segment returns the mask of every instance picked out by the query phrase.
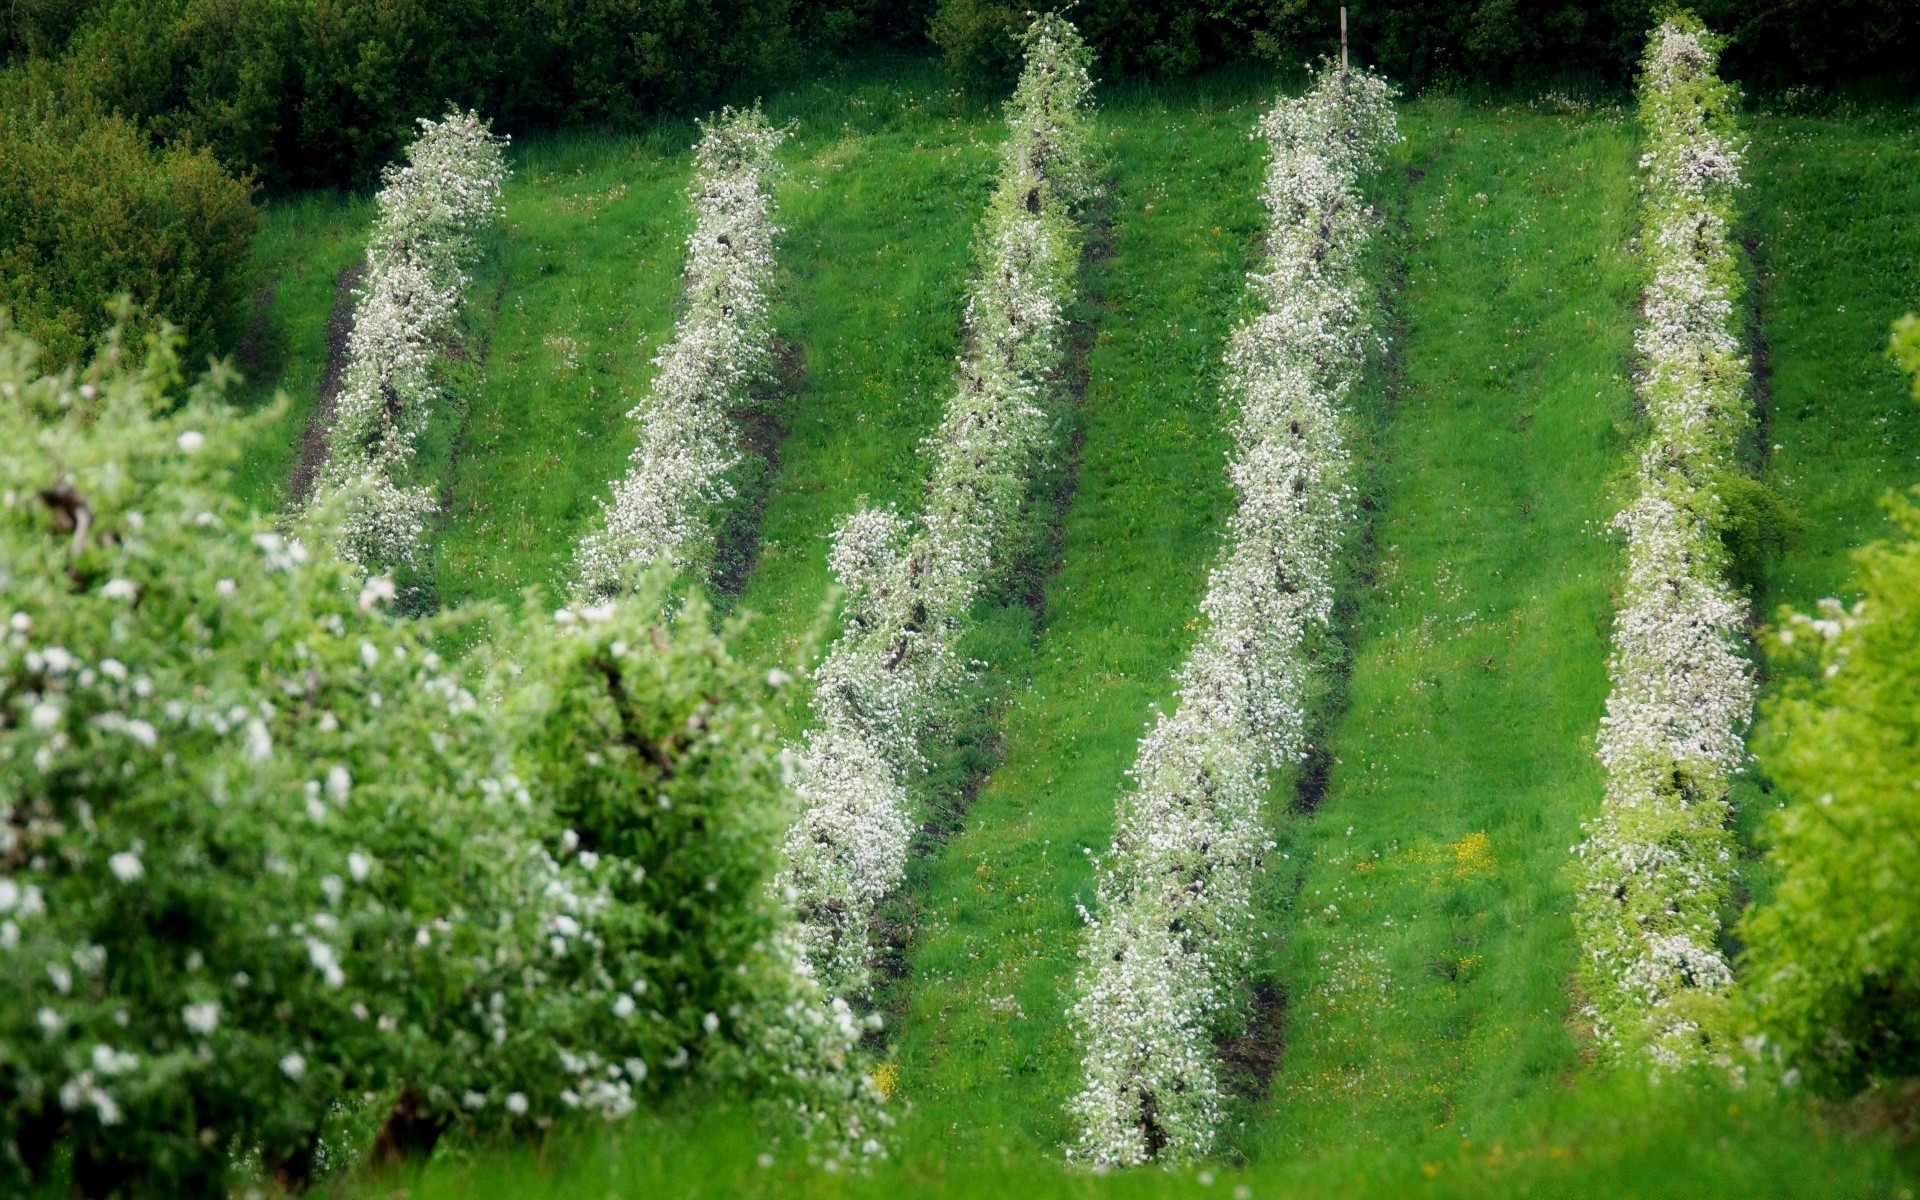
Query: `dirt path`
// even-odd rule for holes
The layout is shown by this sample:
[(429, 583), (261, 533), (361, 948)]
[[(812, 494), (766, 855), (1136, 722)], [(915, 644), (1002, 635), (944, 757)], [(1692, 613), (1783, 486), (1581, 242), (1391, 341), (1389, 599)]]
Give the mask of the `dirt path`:
[(316, 400), (300, 442), (300, 452), (290, 476), (289, 491), (292, 505), (297, 507), (307, 501), (327, 454), (327, 438), (333, 424), (338, 398), (343, 388), (350, 339), (354, 325), (355, 291), (365, 273), (366, 265), (363, 257), (342, 270), (336, 282), (334, 304), (326, 328), (328, 352)]

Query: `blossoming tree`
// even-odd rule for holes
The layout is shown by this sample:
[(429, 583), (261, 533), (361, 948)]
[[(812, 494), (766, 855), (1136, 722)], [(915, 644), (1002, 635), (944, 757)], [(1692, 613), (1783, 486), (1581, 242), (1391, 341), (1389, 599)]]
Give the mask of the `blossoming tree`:
[[(172, 345), (160, 340), (139, 364), (115, 342), (85, 374), (35, 375), (32, 345), (0, 329), (0, 616), (0, 1187), (37, 1186), (63, 1167), (82, 1194), (227, 1195), (235, 1149), (292, 1187), (345, 1156), (418, 1153), (447, 1133), (532, 1131), (576, 1111), (614, 1119), (688, 1078), (732, 1078), (792, 1108), (828, 1156), (879, 1154), (886, 1117), (861, 1065), (862, 1023), (812, 981), (771, 884), (786, 807), (767, 679), (732, 659), (697, 603), (664, 617), (660, 592), (558, 615), (471, 608), (416, 621), (392, 615), (393, 584), (242, 512), (223, 488), (225, 470), (277, 409), (240, 419), (218, 402), (219, 376), (182, 394)], [(328, 1142), (342, 1112), (380, 1132), (370, 1144)], [(443, 659), (435, 643), (479, 644), (473, 656)]]
[(1582, 884), (1576, 919), (1583, 946), (1582, 974), (1598, 1038), (1617, 1054), (1647, 1053), (1655, 1063), (1674, 1065), (1699, 1059), (1705, 1044), (1699, 1006), (1732, 983), (1732, 972), (1716, 940), (1734, 861), (1727, 798), (1731, 778), (1746, 756), (1742, 733), (1753, 706), (1753, 676), (1744, 655), (1745, 600), (1727, 582), (1728, 554), (1720, 536), (1738, 446), (1753, 422), (1735, 303), (1742, 283), (1730, 232), (1744, 148), (1734, 124), (1736, 93), (1715, 76), (1718, 43), (1691, 17), (1665, 20), (1652, 34), (1643, 61), (1640, 104), (1650, 143), (1643, 159), (1646, 226), (1641, 242), (1650, 268), (1637, 347), (1645, 366), (1638, 390), (1652, 427), (1638, 463), (1637, 494), (1614, 524), (1626, 537), (1626, 575), (1613, 637), (1612, 688), (1598, 737), (1607, 790), (1578, 850)]
[(818, 671), (813, 706), (818, 723), (799, 748), (795, 780), (803, 809), (788, 836), (784, 886), (793, 891), (806, 953), (831, 989), (857, 991), (865, 987), (871, 914), (903, 877), (914, 820), (906, 784), (923, 763), (919, 744), (939, 712), (944, 689), (964, 668), (955, 650), (972, 605), (1006, 564), (1002, 546), (1015, 524), (1055, 424), (1047, 406), (1061, 361), (1065, 314), (1074, 292), (1079, 242), (1073, 207), (1087, 195), (1088, 53), (1072, 25), (1056, 15), (1038, 17), (1026, 34), (1025, 68), (1006, 110), (1009, 134), (980, 240), (980, 261), (966, 311), (967, 350), (943, 422), (926, 446), (932, 462), (923, 512), (912, 521), (890, 511), (864, 510), (847, 518), (836, 532), (830, 563), (845, 592), (844, 627)]
[(705, 126), (695, 157), (695, 179), (689, 190), (696, 226), (688, 238), (685, 283), (686, 308), (669, 343), (655, 360), (658, 372), (648, 395), (628, 415), (639, 424), (639, 442), (599, 526), (582, 540), (575, 555), (576, 594), (590, 602), (613, 595), (658, 562), (701, 575), (713, 556), (715, 510), (737, 494), (728, 474), (741, 462), (728, 411), (749, 401), (752, 387), (768, 378), (772, 339), (767, 290), (775, 269), (772, 182), (778, 166), (774, 156), (787, 131), (771, 126), (758, 109), (724, 109)]
[(1263, 196), (1269, 215), (1266, 255), (1248, 282), (1261, 310), (1236, 329), (1227, 357), (1229, 399), (1239, 405), (1229, 477), (1240, 498), (1201, 607), (1205, 628), (1178, 676), (1178, 704), (1141, 740), (1132, 789), (1119, 800), (1114, 847), (1102, 863), (1072, 1018), (1082, 1049), (1084, 1086), (1069, 1105), (1081, 1129), (1075, 1155), (1094, 1164), (1134, 1165), (1155, 1158), (1188, 1160), (1210, 1153), (1222, 1114), (1213, 1038), (1243, 1016), (1255, 878), (1271, 845), (1261, 807), (1272, 770), (1303, 757), (1309, 641), (1331, 618), (1334, 568), (1352, 504), (1342, 402), (1361, 372), (1372, 335), (1367, 294), (1356, 264), (1373, 220), (1357, 189), (1379, 150), (1397, 140), (1390, 87), (1376, 76), (1329, 67), (1302, 98), (1281, 100), (1256, 128), (1271, 154)]
[(440, 121), (420, 120), (421, 135), (407, 148), (407, 164), (388, 166), (367, 251), (367, 270), (355, 310), (345, 377), (313, 499), (316, 504), (336, 503), (342, 553), (370, 571), (419, 566), (426, 523), (438, 503), (431, 489), (407, 484), (417, 438), (427, 425), (439, 388), (437, 360), (457, 321), (469, 280), (466, 272), (475, 255), (474, 234), (495, 217), (505, 177), (504, 143), (476, 113), (453, 111)]

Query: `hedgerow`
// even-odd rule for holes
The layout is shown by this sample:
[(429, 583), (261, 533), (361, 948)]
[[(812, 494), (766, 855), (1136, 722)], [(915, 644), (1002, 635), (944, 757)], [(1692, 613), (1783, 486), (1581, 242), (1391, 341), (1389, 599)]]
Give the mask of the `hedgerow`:
[(453, 333), (465, 296), (477, 231), (494, 217), (506, 174), (503, 146), (477, 114), (454, 111), (441, 121), (420, 120), (420, 137), (407, 150), (408, 165), (388, 167), (367, 252), (367, 269), (355, 308), (344, 383), (327, 436), (327, 459), (320, 470), (312, 503), (330, 509), (337, 519), (342, 554), (368, 569), (420, 568), (426, 522), (438, 505), (433, 489), (408, 484), (416, 440), (426, 425), (439, 391), (439, 358)]
[(654, 361), (658, 371), (648, 394), (628, 415), (639, 424), (639, 443), (609, 505), (603, 503), (603, 524), (582, 539), (575, 556), (575, 592), (590, 601), (612, 595), (638, 572), (661, 562), (703, 578), (712, 559), (715, 509), (738, 494), (728, 475), (741, 461), (729, 410), (750, 404), (752, 386), (768, 379), (772, 340), (767, 291), (774, 268), (771, 182), (778, 165), (772, 156), (787, 133), (769, 125), (758, 109), (726, 109), (703, 128), (689, 194), (696, 215), (685, 267), (686, 308), (671, 340)]
[(1397, 141), (1390, 87), (1377, 76), (1328, 67), (1300, 99), (1282, 99), (1256, 126), (1271, 154), (1263, 198), (1269, 213), (1266, 256), (1248, 280), (1261, 311), (1236, 329), (1227, 357), (1227, 397), (1239, 405), (1229, 477), (1241, 498), (1201, 607), (1206, 626), (1178, 677), (1178, 702), (1140, 742), (1132, 790), (1119, 800), (1113, 848), (1102, 862), (1071, 1019), (1081, 1047), (1084, 1086), (1069, 1104), (1080, 1131), (1074, 1156), (1096, 1165), (1192, 1160), (1211, 1153), (1222, 1115), (1213, 1039), (1244, 1017), (1242, 992), (1252, 947), (1254, 884), (1272, 844), (1262, 810), (1272, 770), (1303, 758), (1310, 641), (1332, 615), (1334, 567), (1352, 513), (1343, 401), (1359, 376), (1372, 337), (1369, 299), (1356, 265), (1374, 220), (1357, 189), (1381, 149)]
[[(219, 376), (182, 392), (172, 343), (160, 339), (138, 364), (116, 339), (84, 374), (35, 375), (30, 342), (0, 337), (0, 612), (0, 1179), (37, 1187), (65, 1172), (83, 1195), (223, 1196), (241, 1160), (292, 1187), (356, 1157), (427, 1151), (440, 1137), (533, 1131), (580, 1111), (614, 1119), (687, 1077), (735, 1079), (802, 1116), (824, 1155), (877, 1154), (886, 1118), (859, 1064), (860, 1022), (810, 980), (791, 940), (791, 917), (769, 891), (786, 806), (766, 680), (730, 658), (697, 602), (664, 619), (659, 593), (573, 613), (459, 611), (416, 622), (392, 615), (393, 584), (246, 516), (222, 490), (224, 469), (257, 432), (218, 403)], [(343, 1113), (379, 1136), (342, 1142)], [(487, 651), (458, 657), (444, 646), (479, 642)]]
[(1743, 731), (1753, 704), (1752, 671), (1744, 656), (1745, 601), (1728, 582), (1730, 559), (1722, 537), (1739, 447), (1753, 423), (1735, 303), (1742, 284), (1730, 232), (1744, 148), (1735, 126), (1736, 92), (1714, 75), (1719, 43), (1689, 16), (1662, 22), (1649, 39), (1641, 88), (1641, 114), (1648, 131), (1642, 244), (1649, 273), (1637, 346), (1644, 365), (1637, 392), (1650, 417), (1651, 434), (1639, 457), (1636, 497), (1613, 523), (1626, 537), (1626, 576), (1613, 636), (1612, 685), (1597, 747), (1608, 777), (1600, 814), (1588, 823), (1579, 855), (1580, 897), (1575, 916), (1582, 944), (1582, 977), (1597, 1040), (1615, 1055), (1648, 1054), (1654, 1063), (1672, 1066), (1700, 1059), (1710, 1036), (1702, 1005), (1732, 984), (1732, 971), (1717, 941), (1734, 864), (1727, 798), (1732, 777), (1746, 759)]
[(787, 840), (786, 886), (793, 891), (806, 953), (831, 988), (859, 991), (866, 981), (871, 913), (902, 878), (913, 824), (907, 783), (924, 763), (919, 745), (964, 667), (955, 648), (974, 602), (1008, 563), (1004, 543), (1015, 526), (1055, 423), (1048, 409), (1062, 355), (1065, 311), (1074, 293), (1079, 243), (1072, 209), (1088, 195), (1087, 51), (1071, 23), (1050, 14), (1036, 19), (1026, 33), (1026, 66), (1006, 110), (1009, 135), (977, 250), (979, 266), (966, 311), (967, 344), (957, 388), (938, 431), (925, 445), (932, 459), (924, 511), (913, 521), (883, 510), (862, 510), (846, 519), (835, 533), (831, 564), (844, 592), (844, 627), (817, 671), (813, 710), (818, 722), (798, 750), (795, 784), (804, 806)]

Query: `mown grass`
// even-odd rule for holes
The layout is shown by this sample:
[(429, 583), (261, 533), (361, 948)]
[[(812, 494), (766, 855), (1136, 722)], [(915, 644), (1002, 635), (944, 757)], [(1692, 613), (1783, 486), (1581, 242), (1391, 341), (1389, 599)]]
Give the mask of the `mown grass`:
[(420, 445), (421, 476), (440, 490), (441, 509), (433, 556), (434, 580), (441, 603), (514, 597), (525, 587), (562, 591), (574, 545), (598, 513), (636, 440), (627, 413), (653, 378), (652, 357), (672, 332), (690, 208), (683, 193), (690, 171), (691, 128), (672, 122), (641, 138), (577, 135), (536, 142), (517, 151), (500, 222), (489, 234), (469, 292), (466, 342), (449, 371), (450, 385)]
[(1502, 1104), (1551, 1089), (1580, 1066), (1569, 978), (1575, 961), (1568, 851), (1601, 794), (1592, 740), (1602, 710), (1615, 552), (1602, 530), (1616, 508), (1634, 417), (1629, 371), (1638, 271), (1626, 248), (1635, 220), (1635, 130), (1616, 116), (1544, 117), (1520, 109), (1469, 110), (1438, 103), (1411, 108), (1406, 124), (1416, 157), (1431, 163), (1411, 198), (1408, 284), (1400, 302), (1402, 380), (1383, 444), (1373, 581), (1358, 597), (1349, 706), (1333, 740), (1334, 762), (1326, 800), (1312, 820), (1289, 823), (1276, 867), (1298, 887), (1286, 928), (1287, 1056), (1246, 1147), (1253, 1156), (1302, 1154), (1318, 1146), (1415, 1142), (1438, 1130), (1469, 1140)]
[(1173, 1197), (1310, 1198), (1553, 1196), (1662, 1198), (1680, 1196), (1857, 1197), (1910, 1195), (1912, 1177), (1880, 1138), (1862, 1138), (1817, 1111), (1718, 1090), (1710, 1082), (1690, 1091), (1622, 1079), (1584, 1092), (1545, 1097), (1520, 1120), (1489, 1128), (1481, 1138), (1362, 1147), (1332, 1146), (1314, 1155), (1242, 1165), (1093, 1174), (1027, 1148), (1001, 1152), (911, 1143), (902, 1156), (860, 1171), (825, 1171), (809, 1163), (799, 1147), (769, 1144), (752, 1111), (724, 1098), (707, 1098), (634, 1117), (616, 1134), (582, 1128), (555, 1135), (546, 1143), (352, 1180), (340, 1193), (356, 1200), (588, 1200), (691, 1200), (712, 1196), (854, 1200), (911, 1195), (931, 1198), (1020, 1196), (1038, 1200), (1160, 1200)]
[(289, 403), (281, 418), (263, 432), (235, 472), (234, 489), (242, 501), (262, 511), (277, 511), (286, 505), (289, 479), (328, 358), (327, 328), (342, 271), (363, 258), (366, 229), (374, 208), (367, 198), (334, 193), (315, 193), (274, 201), (253, 252), (259, 288), (252, 326), (235, 357), (245, 380), (237, 398), (249, 405), (266, 404), (277, 390), (286, 392)]
[[(1287, 1001), (1282, 1071), (1230, 1141), (1239, 1165), (1213, 1185), (1268, 1194), (1885, 1194), (1910, 1179), (1880, 1140), (1857, 1141), (1814, 1109), (1583, 1073), (1566, 862), (1600, 790), (1591, 742), (1602, 704), (1617, 552), (1607, 534), (1638, 427), (1630, 390), (1636, 131), (1616, 115), (1558, 117), (1433, 100), (1406, 106), (1407, 146), (1379, 196), (1407, 225), (1387, 238), (1376, 270), (1405, 277), (1393, 388), (1380, 375), (1360, 403), (1373, 543), (1343, 619), (1353, 661), (1343, 707), (1328, 711), (1334, 767), (1324, 803), (1312, 818), (1275, 813), (1281, 848), (1274, 968)], [(975, 646), (989, 660), (967, 769), (993, 768), (960, 827), (914, 865), (902, 909), (917, 926), (890, 1046), (904, 1103), (900, 1157), (866, 1176), (822, 1173), (768, 1139), (752, 1112), (720, 1097), (680, 1102), (609, 1135), (586, 1131), (348, 1189), (422, 1197), (975, 1194), (1203, 1195), (1198, 1171), (1093, 1177), (1060, 1166), (1078, 1060), (1064, 1019), (1090, 878), (1084, 851), (1102, 851), (1135, 744), (1186, 648), (1227, 503), (1218, 362), (1261, 226), (1258, 147), (1246, 133), (1274, 80), (1224, 76), (1198, 85), (1113, 91), (1102, 98), (1112, 178), (1110, 257), (1088, 268), (1090, 339), (1073, 498), (1039, 606), (988, 604)], [(779, 328), (801, 369), (777, 407), (787, 427), (761, 525), (759, 556), (735, 607), (759, 614), (742, 649), (771, 663), (799, 652), (830, 593), (825, 536), (860, 500), (914, 508), (925, 468), (916, 446), (936, 425), (950, 385), (973, 232), (994, 165), (997, 115), (922, 63), (872, 65), (769, 100), (771, 114), (803, 122), (784, 158)], [(633, 441), (624, 417), (676, 312), (690, 126), (639, 139), (575, 137), (519, 148), (503, 228), (476, 277), (473, 346), (425, 454), (449, 501), (436, 559), (442, 601), (552, 587)], [(1770, 598), (1837, 586), (1839, 551), (1872, 529), (1872, 500), (1917, 448), (1896, 384), (1875, 356), (1899, 296), (1913, 139), (1889, 126), (1778, 122), (1816, 165), (1803, 180), (1759, 152), (1755, 195), (1795, 218), (1756, 215), (1776, 402), (1769, 478), (1806, 516), (1810, 531), (1769, 581)], [(319, 199), (275, 208), (260, 254), (281, 280), (272, 311), (284, 332), (283, 384), (310, 399), (334, 273), (353, 257), (366, 202)], [(242, 481), (264, 504), (292, 459), (266, 446)], [(1830, 261), (1848, 247), (1871, 286)]]
[(796, 135), (783, 154), (790, 173), (780, 192), (784, 282), (776, 322), (781, 337), (798, 354), (801, 371), (778, 410), (787, 427), (760, 527), (757, 560), (735, 607), (756, 616), (743, 649), (771, 661), (790, 661), (814, 628), (833, 583), (825, 559), (835, 524), (863, 503), (916, 512), (926, 467), (918, 445), (937, 428), (951, 388), (975, 233), (992, 181), (1001, 129), (995, 109), (952, 90), (925, 64), (909, 62), (819, 83), (768, 104), (774, 118), (799, 122)]
[(1920, 407), (1909, 398), (1906, 380), (1884, 355), (1891, 320), (1920, 306), (1920, 140), (1910, 108), (1823, 120), (1762, 116), (1749, 123), (1752, 150), (1745, 203), (1760, 282), (1759, 317), (1767, 355), (1765, 480), (1785, 501), (1801, 527), (1772, 565), (1756, 598), (1760, 615), (1770, 620), (1779, 604), (1808, 610), (1821, 596), (1840, 595), (1851, 573), (1848, 551), (1890, 532), (1879, 502), (1887, 490), (1920, 483)]

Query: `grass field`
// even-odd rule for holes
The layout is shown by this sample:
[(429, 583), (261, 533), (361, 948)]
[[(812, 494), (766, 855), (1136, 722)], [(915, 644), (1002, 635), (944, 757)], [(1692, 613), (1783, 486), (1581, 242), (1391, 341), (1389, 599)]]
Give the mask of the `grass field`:
[[(1386, 222), (1371, 261), (1389, 343), (1354, 408), (1368, 525), (1356, 531), (1339, 629), (1350, 671), (1318, 713), (1332, 771), (1315, 813), (1295, 812), (1291, 780), (1276, 788), (1271, 960), (1285, 1049), (1266, 1093), (1243, 1095), (1217, 1187), (1275, 1194), (1601, 1193), (1888, 1194), (1913, 1183), (1913, 1162), (1820, 1107), (1598, 1076), (1584, 1068), (1567, 853), (1600, 800), (1593, 737), (1602, 706), (1618, 550), (1608, 533), (1640, 429), (1632, 392), (1638, 127), (1616, 109), (1566, 115), (1432, 98), (1403, 106), (1404, 145), (1372, 189)], [(1055, 554), (1038, 555), (1038, 588), (982, 605), (979, 696), (933, 782), (970, 802), (914, 864), (899, 907), (906, 974), (886, 995), (904, 1119), (899, 1159), (862, 1179), (813, 1172), (789, 1146), (763, 1168), (753, 1114), (721, 1097), (675, 1105), (622, 1131), (434, 1168), (404, 1181), (413, 1196), (895, 1194), (1167, 1195), (1205, 1190), (1199, 1171), (1094, 1177), (1059, 1167), (1078, 1058), (1065, 1021), (1084, 901), (1139, 734), (1171, 692), (1228, 503), (1218, 365), (1262, 226), (1259, 146), (1246, 135), (1276, 81), (1234, 74), (1176, 86), (1115, 88), (1100, 101), (1109, 193), (1082, 278), (1085, 392), (1063, 422), (1065, 490)], [(997, 114), (923, 63), (868, 66), (768, 100), (770, 115), (799, 122), (784, 151), (777, 326), (797, 368), (778, 405), (786, 430), (738, 610), (756, 614), (742, 652), (773, 664), (801, 652), (830, 593), (825, 536), (861, 499), (911, 506), (953, 371), (974, 228), (993, 170)], [(553, 589), (633, 442), (625, 416), (675, 315), (692, 127), (665, 123), (645, 138), (575, 135), (516, 147), (504, 218), (474, 279), (467, 349), (422, 455), (446, 502), (434, 566), (442, 602)], [(1767, 573), (1756, 603), (1806, 605), (1845, 582), (1847, 550), (1884, 529), (1874, 504), (1886, 487), (1920, 481), (1920, 419), (1881, 352), (1889, 319), (1920, 301), (1920, 143), (1905, 112), (1827, 119), (1756, 117), (1748, 194), (1766, 372), (1765, 476), (1805, 526)], [(274, 203), (258, 254), (273, 297), (252, 396), (286, 387), (290, 410), (239, 482), (257, 503), (279, 502), (326, 354), (326, 316), (370, 211), (364, 199), (319, 196)], [(1757, 779), (1741, 790), (1749, 835), (1772, 802)]]

